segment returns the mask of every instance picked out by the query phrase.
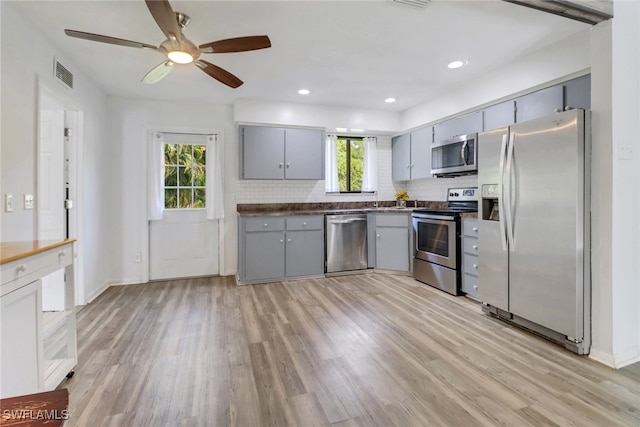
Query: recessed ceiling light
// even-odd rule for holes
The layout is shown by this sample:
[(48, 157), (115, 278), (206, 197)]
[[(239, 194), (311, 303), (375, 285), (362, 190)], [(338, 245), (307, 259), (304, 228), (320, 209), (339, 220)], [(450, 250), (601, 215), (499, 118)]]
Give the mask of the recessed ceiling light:
[(395, 98), (389, 97), (391, 98), (387, 98), (383, 101), (386, 103), (393, 103), (397, 100)]
[(461, 60), (457, 60), (448, 64), (448, 68), (453, 69), (454, 69), (460, 68), (464, 66), (469, 62)]
[(364, 131), (364, 129), (351, 128), (350, 131), (354, 133), (363, 133)]
[(346, 132), (347, 130), (347, 128), (336, 128), (336, 131), (339, 132)]
[(299, 91), (298, 89), (298, 94), (302, 95), (306, 95), (310, 94), (310, 90), (306, 89), (300, 89)]

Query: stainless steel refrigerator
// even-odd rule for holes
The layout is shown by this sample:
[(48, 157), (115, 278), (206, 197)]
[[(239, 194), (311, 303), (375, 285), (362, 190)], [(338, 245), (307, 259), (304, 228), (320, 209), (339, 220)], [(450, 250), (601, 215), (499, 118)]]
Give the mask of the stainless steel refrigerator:
[(588, 114), (584, 110), (576, 109), (482, 133), (478, 138), (478, 176), (481, 199), (479, 210), (479, 296), (484, 311), (550, 339), (579, 354), (588, 354), (590, 346), (590, 219), (589, 176), (590, 154)]

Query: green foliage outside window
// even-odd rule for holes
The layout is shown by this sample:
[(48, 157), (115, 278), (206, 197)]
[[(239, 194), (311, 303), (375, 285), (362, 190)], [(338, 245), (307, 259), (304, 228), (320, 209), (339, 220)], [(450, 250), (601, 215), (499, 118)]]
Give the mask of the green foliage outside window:
[(169, 209), (206, 208), (205, 196), (206, 176), (206, 146), (185, 144), (164, 144), (165, 208)]
[(338, 170), (339, 192), (361, 192), (364, 163), (364, 143), (362, 138), (357, 138), (337, 137), (337, 158)]

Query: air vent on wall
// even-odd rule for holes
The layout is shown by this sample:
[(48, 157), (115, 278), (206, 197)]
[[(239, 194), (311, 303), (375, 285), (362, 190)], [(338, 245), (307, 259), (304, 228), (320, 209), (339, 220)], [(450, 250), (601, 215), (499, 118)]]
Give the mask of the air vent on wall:
[(69, 88), (73, 89), (73, 74), (64, 66), (56, 60), (54, 60), (55, 65), (54, 66), (54, 76), (60, 83)]
[(390, 0), (394, 3), (396, 3), (414, 7), (418, 8), (422, 8), (426, 7), (431, 0)]

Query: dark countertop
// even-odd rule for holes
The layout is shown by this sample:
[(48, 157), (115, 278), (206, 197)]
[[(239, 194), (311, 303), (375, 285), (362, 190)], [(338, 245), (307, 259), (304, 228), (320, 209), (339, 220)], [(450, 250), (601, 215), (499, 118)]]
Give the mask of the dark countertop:
[[(395, 201), (381, 201), (377, 203), (378, 207), (373, 206), (375, 202), (351, 202), (305, 203), (237, 204), (237, 213), (242, 216), (270, 216), (303, 215), (346, 214), (369, 213), (405, 213), (409, 214), (416, 208), (443, 209), (447, 207), (447, 202), (435, 201), (408, 201), (407, 204), (411, 207), (396, 207)], [(477, 213), (463, 213), (461, 217), (477, 217)]]

